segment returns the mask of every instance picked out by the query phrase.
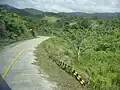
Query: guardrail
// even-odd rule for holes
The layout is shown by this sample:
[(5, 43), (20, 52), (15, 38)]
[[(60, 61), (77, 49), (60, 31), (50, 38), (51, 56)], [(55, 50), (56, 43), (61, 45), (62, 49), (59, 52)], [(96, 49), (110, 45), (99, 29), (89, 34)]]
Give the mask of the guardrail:
[(52, 53), (50, 53), (47, 49), (46, 52), (47, 52), (50, 59), (54, 61), (52, 62), (54, 62), (61, 68), (68, 73), (68, 74), (74, 76), (72, 77), (76, 77), (75, 78), (83, 87), (87, 87), (90, 86), (89, 82), (86, 82), (86, 81), (82, 79), (81, 75), (73, 68), (69, 65), (64, 63), (64, 62), (61, 61), (56, 59)]

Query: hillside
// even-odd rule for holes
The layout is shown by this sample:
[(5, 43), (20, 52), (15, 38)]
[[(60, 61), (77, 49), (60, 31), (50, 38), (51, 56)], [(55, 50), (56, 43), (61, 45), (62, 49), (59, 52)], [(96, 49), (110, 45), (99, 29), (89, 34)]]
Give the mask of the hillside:
[[(5, 6), (0, 6), (3, 8), (0, 8), (0, 46), (3, 45), (4, 45), (15, 42), (21, 40), (27, 39), (29, 38), (33, 38), (37, 36), (35, 35), (50, 35), (52, 31), (50, 30), (56, 30), (54, 29), (53, 29), (53, 25), (51, 25), (51, 22), (54, 22), (55, 23), (58, 18), (53, 16), (52, 17), (48, 16), (44, 17), (44, 18), (39, 16), (38, 14), (37, 17), (34, 15), (28, 13), (26, 14), (24, 13), (23, 15), (24, 10), (17, 9), (13, 7)], [(21, 11), (23, 12), (18, 12)], [(7, 9), (4, 9), (5, 8)], [(16, 13), (17, 12), (19, 13)], [(19, 14), (20, 13), (22, 14)], [(26, 16), (27, 15), (29, 16)]]
[(57, 16), (58, 14), (51, 12), (45, 12), (41, 11), (31, 8), (19, 9), (9, 5), (3, 4), (4, 5), (0, 5), (0, 8), (4, 9), (10, 12), (13, 12), (19, 14), (23, 16), (27, 16), (35, 18), (34, 19), (42, 17), (45, 15), (50, 16)]
[(40, 15), (44, 13), (45, 12), (41, 11), (31, 8), (26, 8), (23, 10), (31, 14), (36, 15)]
[[(75, 75), (76, 81), (79, 74), (83, 80), (84, 80), (86, 85), (88, 85), (90, 89), (86, 89), (89, 90), (120, 90), (120, 76), (119, 78), (120, 70), (120, 20), (119, 18), (107, 19), (96, 19), (82, 18), (76, 17), (78, 18), (75, 24), (69, 25), (70, 21), (65, 20), (67, 21), (58, 22), (58, 27), (56, 24), (55, 28), (57, 28), (57, 30), (52, 32), (53, 33), (55, 37), (51, 38), (39, 45), (38, 50), (38, 58), (37, 63), (39, 63), (40, 67), (42, 66), (41, 61), (52, 60), (59, 64), (57, 66), (62, 65), (58, 62), (63, 62), (71, 67), (76, 70), (77, 74), (76, 77)], [(71, 74), (71, 68), (66, 68), (62, 63), (64, 69), (62, 69), (68, 73), (68, 74), (73, 76), (73, 74)], [(45, 57), (48, 56), (50, 57)], [(47, 67), (50, 65), (46, 66)]]
[(32, 38), (36, 37), (36, 32), (38, 35), (41, 29), (40, 28), (42, 27), (39, 27), (43, 25), (42, 24), (40, 20), (38, 21), (37, 21), (25, 16), (22, 16), (16, 13), (7, 11), (8, 10), (0, 9), (0, 46), (3, 45), (4, 45), (15, 42), (21, 40)]
[(0, 8), (5, 9), (8, 11), (17, 13), (18, 14), (26, 16), (31, 16), (31, 14), (22, 9), (18, 9), (14, 7), (7, 5), (0, 5)]

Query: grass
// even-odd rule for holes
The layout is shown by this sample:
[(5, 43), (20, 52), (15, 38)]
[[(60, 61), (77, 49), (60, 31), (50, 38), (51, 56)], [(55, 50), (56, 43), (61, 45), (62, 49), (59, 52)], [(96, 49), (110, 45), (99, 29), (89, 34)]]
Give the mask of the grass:
[[(55, 54), (55, 51), (58, 55), (58, 51), (60, 55), (56, 58), (60, 58), (58, 59), (62, 58), (60, 56), (64, 53), (61, 53), (62, 49), (64, 52), (64, 47), (62, 47), (61, 43), (60, 45), (58, 40), (58, 43), (56, 40), (59, 38), (54, 37), (52, 38), (47, 40), (40, 44), (37, 48), (36, 52), (35, 52), (37, 57), (36, 61), (38, 62), (34, 63), (40, 67), (39, 70), (40, 68), (40, 72), (42, 68), (44, 72), (45, 71), (49, 76), (48, 79), (53, 81), (57, 82), (57, 84), (58, 88), (55, 90), (84, 90), (86, 89), (82, 88), (80, 84), (76, 79), (69, 75), (59, 67), (51, 60), (50, 59), (48, 56), (48, 54), (45, 49), (47, 48), (47, 49)], [(66, 56), (61, 59), (62, 60), (67, 62), (67, 59), (70, 58)], [(53, 45), (54, 44), (50, 42), (53, 42), (57, 44), (58, 45), (57, 47)], [(59, 48), (60, 50), (60, 51), (58, 50)], [(54, 40), (55, 39), (55, 42)], [(51, 46), (53, 47), (50, 47)]]
[(58, 20), (60, 19), (58, 17), (50, 16), (45, 16), (44, 18), (46, 21), (47, 19), (49, 23), (54, 23)]
[(75, 68), (76, 71), (80, 74), (81, 74), (81, 75), (83, 78), (84, 79), (87, 81), (88, 81), (88, 77), (86, 73), (83, 71), (81, 71), (79, 67), (80, 67), (78, 63), (75, 63), (72, 57), (73, 55), (74, 57), (74, 54), (72, 50), (70, 48), (68, 43), (66, 42), (64, 42), (64, 40), (58, 37), (55, 37), (51, 38), (44, 42), (44, 46), (43, 44), (44, 48), (45, 48), (54, 55), (55, 55), (58, 60), (62, 61), (67, 64), (68, 64), (74, 68)]
[[(67, 77), (63, 72), (59, 71), (59, 67), (55, 66), (54, 65), (52, 61), (47, 57), (48, 55), (45, 50), (46, 49), (54, 55), (58, 60), (62, 61), (71, 66), (82, 76), (83, 80), (91, 82), (92, 90), (119, 90), (119, 79), (120, 81), (119, 74), (119, 70), (120, 72), (119, 65), (119, 59), (120, 57), (119, 52), (114, 53), (114, 52), (97, 51), (89, 50), (84, 51), (84, 52), (80, 57), (79, 61), (76, 61), (75, 56), (76, 56), (73, 51), (75, 51), (70, 48), (70, 46), (66, 41), (61, 38), (57, 37), (53, 37), (43, 42), (38, 48), (37, 52), (38, 62), (39, 66), (43, 66), (41, 67), (45, 68), (46, 72), (51, 73), (52, 78), (56, 80), (54, 77), (59, 77), (59, 75), (60, 75), (61, 79), (57, 78), (57, 80), (58, 82), (62, 80), (63, 80), (62, 84), (63, 84), (64, 80), (69, 80), (65, 82), (66, 85), (69, 85), (66, 82), (69, 82), (70, 85), (72, 83), (69, 81), (73, 81), (69, 78), (68, 79), (69, 74)], [(71, 88), (77, 85), (77, 83), (75, 83), (74, 86), (70, 87)], [(78, 90), (76, 89), (67, 89), (70, 90)], [(62, 86), (63, 88), (64, 86), (60, 84), (58, 84)], [(66, 89), (61, 89), (64, 90), (68, 90)], [(63, 79), (64, 74), (65, 76)], [(58, 74), (56, 73), (60, 73)], [(44, 63), (46, 64), (43, 64)], [(49, 66), (51, 67), (48, 67)], [(52, 70), (49, 70), (50, 69)], [(54, 70), (55, 69), (57, 70)]]

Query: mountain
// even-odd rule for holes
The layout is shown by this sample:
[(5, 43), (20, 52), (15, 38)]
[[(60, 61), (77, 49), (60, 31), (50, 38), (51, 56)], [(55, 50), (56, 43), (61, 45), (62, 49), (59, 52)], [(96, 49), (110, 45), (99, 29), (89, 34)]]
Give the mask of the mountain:
[(120, 13), (118, 12), (114, 12), (116, 13), (100, 13), (88, 14), (88, 16), (101, 18), (111, 18), (116, 17), (120, 17)]
[(73, 17), (81, 16), (85, 16), (92, 17), (95, 18), (93, 17), (103, 18), (107, 18), (120, 17), (120, 13), (119, 12), (113, 13), (91, 13), (77, 12), (72, 12), (70, 13), (59, 13), (60, 15), (69, 16), (75, 16)]
[(31, 8), (26, 8), (23, 10), (34, 15), (40, 15), (44, 13), (45, 12), (41, 11)]
[(57, 16), (58, 17), (67, 16), (71, 17), (72, 15), (72, 17), (83, 16), (93, 17), (94, 19), (94, 17), (103, 18), (107, 18), (120, 17), (120, 13), (115, 12), (117, 13), (90, 13), (76, 12), (67, 13), (63, 12), (58, 13), (50, 12), (45, 12), (41, 11), (31, 8), (19, 9), (6, 4), (3, 5), (0, 5), (0, 9), (1, 8), (8, 10), (8, 11), (17, 13), (21, 15), (33, 17), (38, 18), (45, 16), (43, 15), (52, 16)]
[(1, 6), (0, 4), (0, 8), (7, 10), (7, 11), (16, 13), (24, 16), (28, 16), (38, 18), (45, 16), (43, 15), (52, 16), (57, 16), (57, 14), (52, 12), (45, 12), (41, 11), (31, 8), (19, 9), (12, 6), (6, 4), (2, 4)]
[(53, 16), (57, 16), (59, 14), (52, 12), (45, 12), (41, 11), (31, 8), (26, 8), (23, 10), (34, 15), (42, 15)]
[(44, 12), (34, 9), (30, 8), (30, 9), (25, 8), (27, 9), (19, 9), (9, 5), (5, 4), (2, 5), (0, 5), (0, 8), (7, 10), (7, 11), (16, 13), (22, 16), (26, 16), (32, 19), (36, 19), (41, 18), (45, 15), (41, 14)]
[(17, 13), (21, 15), (27, 16), (31, 16), (31, 14), (22, 9), (18, 9), (9, 5), (5, 4), (4, 5), (0, 5), (0, 8), (5, 9), (8, 11)]

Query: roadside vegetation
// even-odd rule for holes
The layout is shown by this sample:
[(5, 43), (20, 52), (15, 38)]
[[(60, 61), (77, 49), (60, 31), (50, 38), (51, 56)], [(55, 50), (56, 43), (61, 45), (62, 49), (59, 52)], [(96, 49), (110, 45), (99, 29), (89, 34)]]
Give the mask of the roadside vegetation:
[(0, 47), (5, 45), (8, 44), (18, 41), (27, 39), (34, 38), (39, 35), (45, 35), (50, 32), (47, 31), (51, 28), (48, 27), (51, 25), (49, 25), (47, 20), (40, 18), (35, 19), (35, 17), (27, 16), (22, 16), (13, 12), (8, 11), (4, 9), (0, 8)]
[[(0, 14), (0, 45), (5, 45), (6, 43), (10, 43), (30, 38), (33, 38), (38, 35), (51, 36), (51, 38), (45, 41), (39, 46), (38, 45), (38, 50), (40, 50), (44, 51), (43, 53), (38, 51), (37, 53), (39, 66), (40, 65), (41, 67), (41, 60), (46, 61), (50, 60), (49, 57), (44, 57), (49, 55), (46, 51), (46, 50), (50, 52), (53, 56), (71, 66), (79, 73), (81, 74), (82, 78), (86, 81), (90, 82), (90, 89), (93, 90), (120, 90), (120, 18), (118, 17), (106, 19), (103, 19), (95, 17), (91, 18), (83, 16), (71, 17), (63, 16), (60, 18), (54, 17), (50, 17), (46, 16), (42, 18), (35, 20), (31, 18), (19, 15), (11, 12), (7, 12), (6, 10), (1, 9)], [(45, 56), (43, 57), (39, 57), (41, 56)]]
[[(50, 76), (43, 75), (45, 76), (42, 77), (46, 77), (45, 78), (51, 81), (55, 81), (57, 85), (57, 88), (54, 90), (85, 90), (87, 89), (83, 88), (82, 87), (78, 81), (74, 78), (68, 74), (63, 70), (54, 62), (53, 63), (52, 59), (49, 58), (48, 53), (47, 53), (45, 48), (46, 46), (46, 44), (50, 43), (49, 41), (51, 41), (51, 39), (49, 39), (46, 41), (38, 46), (36, 49), (37, 49), (35, 52), (35, 54), (37, 58), (35, 63), (33, 64), (40, 66), (39, 68), (40, 74), (46, 74)], [(48, 43), (46, 42), (48, 41), (49, 42)], [(52, 50), (51, 52), (53, 52)]]
[(25, 20), (20, 16), (16, 14), (11, 12), (7, 12), (6, 10), (1, 9), (0, 12), (0, 46), (3, 45), (4, 45), (15, 42), (20, 40), (29, 39), (27, 38), (32, 38), (32, 34), (30, 33), (29, 29), (26, 24), (27, 24), (27, 21)]
[(42, 47), (43, 49), (47, 49), (50, 53), (51, 52), (54, 57), (61, 61), (61, 60), (73, 67), (77, 71), (79, 72), (84, 79), (84, 80), (89, 81), (91, 85), (90, 86), (92, 90), (119, 90), (120, 88), (120, 76), (119, 78), (120, 72), (120, 20), (119, 18), (107, 19), (95, 19), (95, 20), (88, 18), (82, 18), (75, 20), (77, 23), (70, 25), (70, 22), (62, 22), (61, 25), (59, 20), (59, 25), (64, 26), (61, 30), (61, 27), (58, 32), (55, 31), (55, 37), (53, 37), (43, 42)]

